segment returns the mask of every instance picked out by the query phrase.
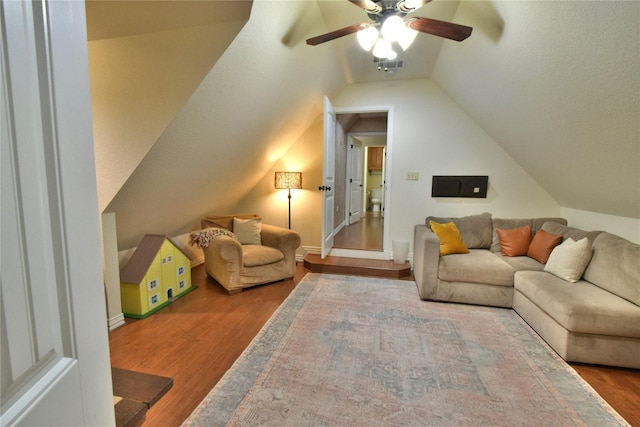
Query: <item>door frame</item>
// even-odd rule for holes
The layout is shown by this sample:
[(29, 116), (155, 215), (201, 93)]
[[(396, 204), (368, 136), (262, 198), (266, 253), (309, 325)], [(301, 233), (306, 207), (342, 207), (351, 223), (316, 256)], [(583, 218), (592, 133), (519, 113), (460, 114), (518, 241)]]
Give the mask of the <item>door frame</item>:
[[(385, 178), (384, 192), (385, 194), (383, 206), (380, 208), (384, 209), (383, 225), (384, 229), (383, 238), (383, 251), (378, 251), (360, 250), (336, 248), (332, 248), (327, 255), (371, 259), (388, 260), (392, 258), (390, 238), (390, 226), (392, 215), (390, 207), (390, 202), (392, 198), (388, 180)], [(392, 176), (393, 137), (394, 119), (394, 106), (362, 106), (340, 107), (334, 106), (335, 115), (344, 114), (377, 113), (387, 113), (387, 128), (386, 132), (387, 136), (386, 149), (385, 177)], [(354, 132), (354, 134), (366, 134), (366, 132)]]

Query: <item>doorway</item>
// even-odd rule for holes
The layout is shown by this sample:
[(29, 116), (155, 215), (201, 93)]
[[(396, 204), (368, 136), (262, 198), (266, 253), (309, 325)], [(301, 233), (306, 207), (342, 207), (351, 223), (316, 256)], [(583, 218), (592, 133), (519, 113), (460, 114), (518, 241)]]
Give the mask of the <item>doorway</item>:
[[(360, 199), (355, 201), (353, 196), (346, 197), (346, 213), (345, 220), (339, 227), (334, 239), (334, 248), (380, 252), (384, 252), (384, 230), (386, 174), (386, 154), (387, 136), (386, 132), (352, 132), (348, 134), (347, 155), (346, 192), (350, 195), (359, 195)], [(362, 156), (356, 160), (354, 156)]]
[[(324, 100), (323, 162), (323, 176), (322, 185), (318, 187), (322, 192), (322, 224), (321, 257), (325, 259), (326, 255), (387, 260), (391, 256), (389, 230), (390, 219), (389, 202), (392, 196), (388, 189), (388, 182), (383, 183), (385, 196), (381, 205), (381, 226), (382, 250), (361, 250), (361, 244), (345, 249), (334, 246), (335, 238), (343, 228), (350, 224), (351, 210), (351, 203), (349, 199), (354, 197), (355, 192), (350, 192), (349, 160), (352, 136), (358, 134), (363, 136), (375, 134), (386, 134), (386, 155), (383, 159), (385, 166), (385, 176), (391, 176), (392, 156), (393, 106), (337, 108), (333, 107), (329, 99), (325, 95)], [(364, 184), (360, 190), (362, 204), (356, 214), (361, 214), (362, 206), (366, 206)]]

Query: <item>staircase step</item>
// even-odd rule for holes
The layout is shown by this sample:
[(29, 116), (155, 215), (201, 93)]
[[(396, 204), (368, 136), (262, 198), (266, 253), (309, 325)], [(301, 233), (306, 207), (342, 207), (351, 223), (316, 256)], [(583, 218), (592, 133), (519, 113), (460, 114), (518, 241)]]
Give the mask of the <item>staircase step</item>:
[(121, 398), (115, 405), (116, 427), (139, 427), (146, 420), (146, 412), (163, 396), (173, 387), (173, 379), (171, 378), (154, 375), (122, 369), (111, 367), (114, 396)]
[(305, 254), (303, 261), (303, 266), (311, 272), (320, 273), (349, 274), (354, 275), (392, 278), (411, 278), (412, 275), (410, 263), (398, 264), (390, 260), (379, 260), (358, 258), (327, 256), (323, 260), (319, 254)]

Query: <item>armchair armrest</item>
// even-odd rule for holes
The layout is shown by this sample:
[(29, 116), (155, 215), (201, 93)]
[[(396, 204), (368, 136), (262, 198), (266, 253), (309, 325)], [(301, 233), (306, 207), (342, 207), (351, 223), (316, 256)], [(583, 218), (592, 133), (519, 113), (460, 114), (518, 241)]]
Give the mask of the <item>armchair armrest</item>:
[(421, 300), (432, 300), (436, 298), (438, 276), (438, 272), (440, 257), (440, 242), (437, 236), (425, 225), (420, 224), (415, 226), (414, 231), (414, 255), (413, 259), (414, 269), (414, 276), (418, 289)]
[(263, 245), (275, 248), (281, 251), (285, 255), (285, 260), (294, 259), (297, 248), (301, 245), (301, 236), (295, 231), (272, 225), (263, 223), (261, 230), (261, 237)]
[(208, 247), (203, 248), (206, 272), (224, 286), (229, 292), (238, 286), (237, 279), (243, 266), (243, 254), (241, 244), (234, 238), (227, 236), (217, 236), (210, 242)]

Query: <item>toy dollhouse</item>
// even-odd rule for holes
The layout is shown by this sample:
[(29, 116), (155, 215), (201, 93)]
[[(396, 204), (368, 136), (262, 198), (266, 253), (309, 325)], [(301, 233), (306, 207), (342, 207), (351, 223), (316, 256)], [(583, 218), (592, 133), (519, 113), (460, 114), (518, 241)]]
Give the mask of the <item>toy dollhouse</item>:
[(131, 258), (120, 272), (122, 309), (126, 317), (139, 318), (144, 318), (156, 312), (177, 298), (194, 289), (191, 284), (190, 258), (165, 235), (148, 235), (144, 236)]

